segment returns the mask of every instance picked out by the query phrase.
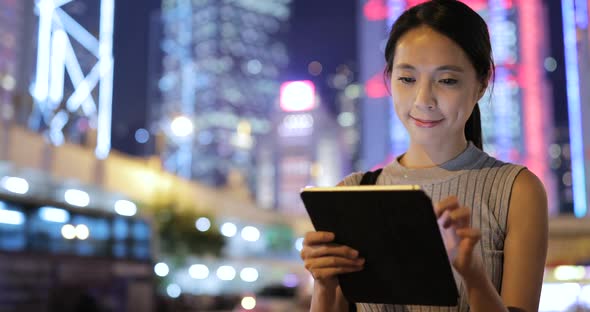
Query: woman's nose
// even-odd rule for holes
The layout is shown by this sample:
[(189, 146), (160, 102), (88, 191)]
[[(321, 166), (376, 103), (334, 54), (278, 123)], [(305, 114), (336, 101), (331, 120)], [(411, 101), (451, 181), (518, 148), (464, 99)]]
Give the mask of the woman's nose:
[(415, 105), (421, 108), (431, 110), (436, 106), (436, 101), (434, 97), (434, 95), (432, 91), (432, 87), (430, 83), (423, 83), (419, 85), (415, 101)]

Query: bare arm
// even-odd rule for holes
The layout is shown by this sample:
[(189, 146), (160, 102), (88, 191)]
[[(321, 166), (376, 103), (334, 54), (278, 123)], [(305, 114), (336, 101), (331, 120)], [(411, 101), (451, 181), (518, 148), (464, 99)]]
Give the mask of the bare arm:
[(524, 170), (517, 177), (514, 183), (508, 211), (507, 230), (504, 247), (504, 263), (502, 293), (498, 293), (484, 269), (480, 254), (472, 251), (481, 236), (480, 230), (469, 227), (470, 209), (465, 207), (460, 207), (456, 197), (450, 197), (438, 203), (436, 207), (437, 217), (442, 218), (447, 218), (444, 223), (445, 228), (452, 226), (460, 240), (457, 253), (453, 260), (453, 265), (463, 278), (466, 287), (469, 304), (472, 311), (476, 312), (495, 311), (509, 311), (530, 312), (537, 311), (541, 289), (547, 249), (548, 223), (546, 195), (542, 184), (537, 177), (528, 170)]
[(537, 311), (542, 284), (547, 248), (548, 225), (547, 206), (547, 200), (544, 188), (539, 179), (528, 170), (524, 170), (518, 175), (514, 184), (509, 205), (507, 232), (504, 247), (504, 258), (502, 292), (499, 296), (490, 280), (482, 270), (472, 276), (464, 277), (467, 287), (469, 302), (472, 311), (478, 312), (485, 311), (507, 311), (530, 312)]
[(538, 310), (548, 243), (548, 214), (547, 199), (544, 188), (540, 180), (530, 171), (526, 170), (519, 174), (515, 182), (512, 193), (508, 217), (507, 234), (505, 241), (504, 252), (505, 256), (502, 289), (502, 297), (506, 305), (514, 311), (523, 311), (530, 312)]

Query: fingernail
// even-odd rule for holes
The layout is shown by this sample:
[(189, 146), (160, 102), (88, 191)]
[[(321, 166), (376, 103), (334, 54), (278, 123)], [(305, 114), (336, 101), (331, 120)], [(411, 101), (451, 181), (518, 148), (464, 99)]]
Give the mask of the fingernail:
[(353, 257), (358, 257), (359, 253), (359, 252), (355, 250), (354, 249), (352, 253)]
[(366, 261), (365, 260), (364, 258), (359, 258), (355, 261), (357, 261), (357, 263), (362, 264)]

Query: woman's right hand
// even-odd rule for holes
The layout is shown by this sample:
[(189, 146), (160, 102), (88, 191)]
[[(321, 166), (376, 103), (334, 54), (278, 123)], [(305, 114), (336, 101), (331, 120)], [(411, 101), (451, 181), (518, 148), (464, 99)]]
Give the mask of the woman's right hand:
[(303, 247), (301, 253), (301, 257), (304, 261), (305, 267), (311, 274), (316, 282), (325, 287), (334, 288), (338, 286), (337, 274), (356, 272), (363, 269), (364, 259), (359, 257), (359, 252), (347, 246), (330, 243), (336, 238), (332, 232), (317, 232), (307, 232), (304, 238)]

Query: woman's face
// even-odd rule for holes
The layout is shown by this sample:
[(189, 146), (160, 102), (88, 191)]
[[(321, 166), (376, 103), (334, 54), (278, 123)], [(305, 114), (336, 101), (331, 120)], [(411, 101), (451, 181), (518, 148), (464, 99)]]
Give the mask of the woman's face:
[(394, 105), (397, 114), (407, 130), (413, 143), (429, 145), (438, 144), (446, 140), (464, 140), (464, 127), (476, 103), (481, 97), (485, 90), (477, 78), (475, 70), (462, 48), (447, 37), (427, 27), (419, 27), (408, 32), (399, 39), (395, 52), (391, 78), (391, 87)]

